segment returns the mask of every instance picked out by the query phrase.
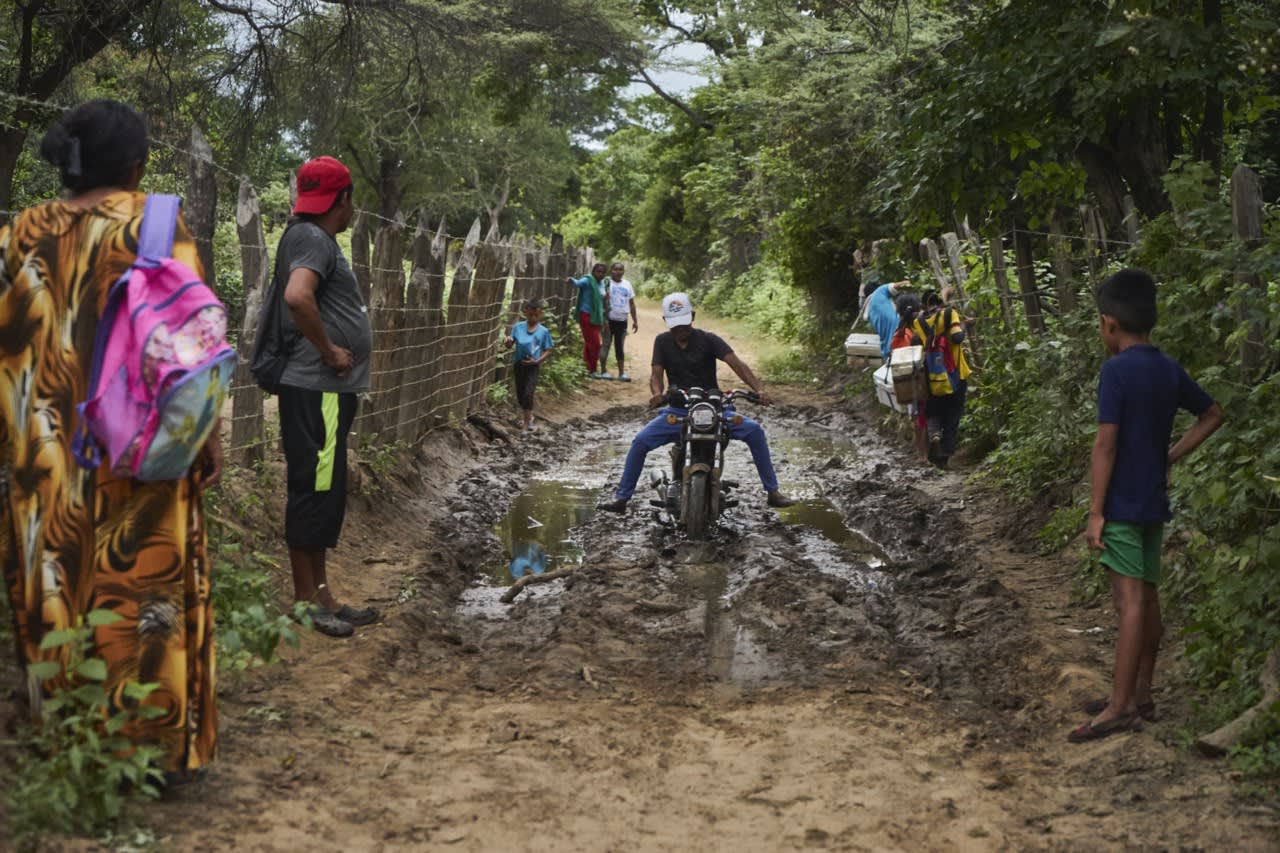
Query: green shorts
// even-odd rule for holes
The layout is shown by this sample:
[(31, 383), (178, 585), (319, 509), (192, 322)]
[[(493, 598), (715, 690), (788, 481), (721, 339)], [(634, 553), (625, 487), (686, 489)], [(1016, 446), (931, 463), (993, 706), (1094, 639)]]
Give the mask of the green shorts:
[(1160, 580), (1163, 533), (1163, 523), (1145, 523), (1113, 522), (1105, 522), (1103, 533), (1104, 550), (1101, 560), (1102, 564), (1121, 575), (1136, 578), (1155, 585)]

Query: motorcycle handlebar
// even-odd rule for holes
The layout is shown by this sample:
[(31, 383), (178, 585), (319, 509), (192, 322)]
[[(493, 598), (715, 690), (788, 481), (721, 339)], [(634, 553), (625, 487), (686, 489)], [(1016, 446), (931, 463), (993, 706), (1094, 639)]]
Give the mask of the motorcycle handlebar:
[[(762, 404), (760, 397), (755, 391), (747, 390), (732, 389), (723, 394), (722, 398), (725, 403), (729, 403), (737, 399), (744, 399), (752, 403)], [(685, 408), (689, 402), (689, 394), (684, 389), (672, 388), (665, 393), (665, 403), (671, 406)]]

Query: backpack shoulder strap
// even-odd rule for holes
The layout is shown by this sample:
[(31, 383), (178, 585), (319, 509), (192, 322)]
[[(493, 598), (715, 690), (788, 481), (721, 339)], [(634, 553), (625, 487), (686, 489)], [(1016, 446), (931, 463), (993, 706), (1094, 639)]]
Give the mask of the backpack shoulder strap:
[(152, 260), (161, 260), (171, 257), (172, 248), (176, 229), (177, 218), (181, 205), (180, 199), (176, 195), (156, 194), (149, 194), (146, 199), (138, 242), (137, 257)]

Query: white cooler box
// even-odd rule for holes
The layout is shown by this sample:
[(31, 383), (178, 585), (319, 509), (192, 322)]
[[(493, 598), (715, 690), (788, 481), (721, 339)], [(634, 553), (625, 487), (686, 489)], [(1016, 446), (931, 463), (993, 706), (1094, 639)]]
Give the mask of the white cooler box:
[(909, 410), (908, 404), (899, 402), (894, 383), (890, 365), (884, 364), (874, 372), (873, 379), (876, 397), (881, 404), (890, 408), (894, 411), (906, 414)]
[(860, 366), (864, 367), (882, 363), (883, 357), (881, 353), (879, 336), (875, 333), (859, 332), (851, 332), (846, 339), (845, 346), (847, 361), (850, 366)]

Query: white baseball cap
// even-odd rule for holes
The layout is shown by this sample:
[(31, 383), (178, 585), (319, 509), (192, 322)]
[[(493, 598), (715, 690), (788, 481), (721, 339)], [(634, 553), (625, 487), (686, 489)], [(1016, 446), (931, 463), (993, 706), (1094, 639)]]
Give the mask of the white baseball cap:
[(690, 325), (693, 320), (693, 310), (690, 298), (685, 292), (675, 292), (664, 297), (662, 305), (662, 314), (668, 328), (684, 325)]

